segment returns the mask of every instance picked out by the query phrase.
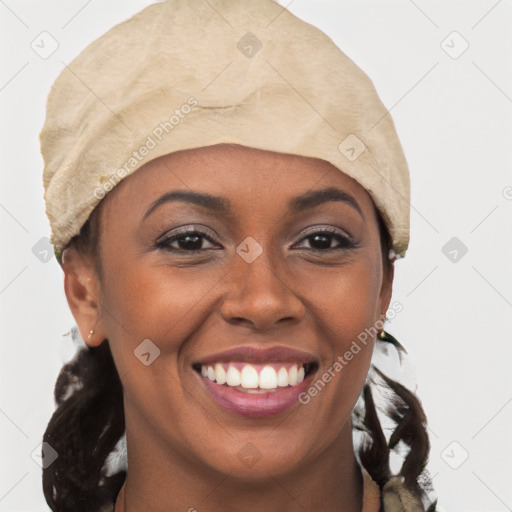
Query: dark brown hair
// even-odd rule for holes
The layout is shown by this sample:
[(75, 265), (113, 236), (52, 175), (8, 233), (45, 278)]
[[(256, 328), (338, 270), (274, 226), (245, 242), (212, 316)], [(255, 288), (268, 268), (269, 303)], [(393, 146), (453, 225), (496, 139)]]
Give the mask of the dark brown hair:
[[(58, 452), (58, 458), (49, 466), (43, 469), (43, 490), (47, 502), (53, 512), (93, 512), (113, 509), (114, 502), (126, 477), (124, 469), (109, 477), (106, 459), (125, 432), (125, 424), (122, 386), (107, 340), (97, 347), (82, 347), (73, 359), (61, 369), (55, 387), (56, 409), (42, 438)], [(426, 418), (419, 399), (408, 389), (377, 371), (381, 379), (380, 385), (392, 392), (385, 415), (397, 426), (388, 440), (384, 434), (374, 401), (370, 381), (363, 388), (364, 411), (354, 411), (353, 420), (354, 428), (364, 433), (367, 441), (359, 447), (358, 455), (362, 465), (381, 489), (392, 476), (390, 468), (390, 453), (401, 442), (410, 448), (399, 473), (404, 477), (404, 486), (422, 502), (427, 512), (436, 511), (436, 501), (430, 501), (429, 494), (433, 489), (426, 468), (430, 447), (426, 426)], [(101, 262), (99, 257), (100, 209), (96, 208), (71, 244), (84, 256), (89, 256), (101, 277)], [(383, 267), (388, 276), (393, 269), (393, 262), (387, 257), (392, 246), (390, 236), (380, 213), (376, 209), (380, 235)], [(401, 346), (394, 343), (396, 350), (403, 350)]]

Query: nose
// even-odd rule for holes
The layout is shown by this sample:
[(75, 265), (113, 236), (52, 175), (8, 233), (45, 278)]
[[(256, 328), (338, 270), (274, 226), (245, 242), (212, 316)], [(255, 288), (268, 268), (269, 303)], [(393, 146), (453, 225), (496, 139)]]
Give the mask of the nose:
[(249, 264), (237, 255), (236, 268), (225, 277), (230, 280), (226, 284), (227, 292), (221, 308), (221, 315), (228, 322), (234, 324), (245, 324), (255, 330), (269, 330), (273, 328), (277, 328), (279, 324), (300, 322), (304, 315), (304, 305), (294, 290), (300, 289), (299, 283), (290, 282), (290, 277), (285, 279), (286, 270), (264, 252)]

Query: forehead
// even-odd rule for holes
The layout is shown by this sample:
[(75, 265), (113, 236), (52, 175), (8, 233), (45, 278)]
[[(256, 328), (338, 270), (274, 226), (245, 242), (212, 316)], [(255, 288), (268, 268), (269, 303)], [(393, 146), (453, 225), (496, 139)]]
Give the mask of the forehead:
[(362, 212), (374, 211), (373, 201), (367, 191), (356, 181), (328, 162), (319, 159), (268, 151), (231, 144), (219, 144), (212, 146), (190, 149), (166, 155), (149, 162), (119, 183), (104, 199), (104, 209), (112, 213), (123, 211), (142, 217), (149, 206), (165, 193), (175, 190), (200, 192), (225, 198), (222, 205), (227, 212), (251, 212), (251, 205), (265, 203), (268, 212), (294, 204), (290, 199), (319, 189), (334, 188), (353, 198)]

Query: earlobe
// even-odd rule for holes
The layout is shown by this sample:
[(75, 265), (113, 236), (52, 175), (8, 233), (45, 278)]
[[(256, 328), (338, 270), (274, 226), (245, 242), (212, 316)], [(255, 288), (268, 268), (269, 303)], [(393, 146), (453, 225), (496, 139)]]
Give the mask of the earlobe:
[(92, 347), (100, 345), (106, 337), (102, 325), (101, 317), (102, 310), (100, 300), (100, 286), (99, 279), (92, 267), (85, 262), (83, 257), (73, 248), (69, 248), (64, 251), (62, 262), (62, 266), (64, 273), (64, 288), (69, 307), (74, 317), (83, 340), (87, 345)]

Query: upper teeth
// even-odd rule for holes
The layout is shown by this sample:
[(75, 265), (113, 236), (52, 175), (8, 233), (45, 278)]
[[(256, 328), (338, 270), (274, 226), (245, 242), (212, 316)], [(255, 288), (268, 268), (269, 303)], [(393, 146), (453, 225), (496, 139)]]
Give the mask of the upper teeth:
[(251, 364), (245, 363), (240, 371), (233, 363), (228, 365), (220, 363), (213, 365), (201, 365), (201, 374), (210, 380), (220, 385), (225, 384), (232, 387), (236, 387), (240, 386), (247, 389), (275, 389), (279, 387), (293, 386), (303, 381), (305, 374), (305, 369), (303, 365), (293, 364), (287, 368), (287, 366), (279, 364), (275, 365), (263, 365), (258, 373), (258, 367)]

